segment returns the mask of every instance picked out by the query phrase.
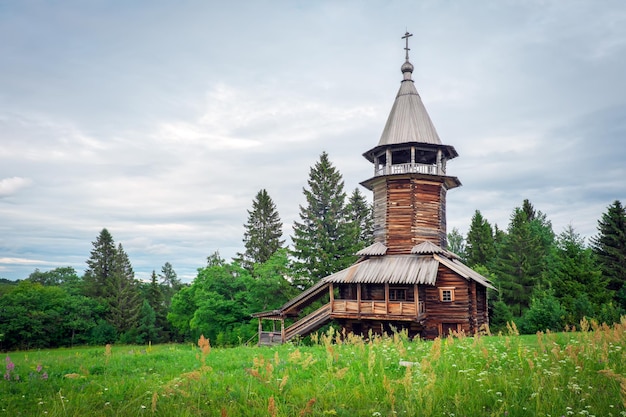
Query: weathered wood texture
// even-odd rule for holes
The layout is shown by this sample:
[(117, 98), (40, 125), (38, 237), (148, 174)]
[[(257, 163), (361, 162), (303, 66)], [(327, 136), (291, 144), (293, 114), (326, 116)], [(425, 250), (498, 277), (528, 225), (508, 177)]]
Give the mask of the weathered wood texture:
[(446, 189), (442, 181), (422, 179), (411, 176), (394, 176), (382, 178), (373, 185), (374, 201), (374, 240), (383, 243), (388, 247), (388, 254), (408, 254), (413, 246), (425, 240), (431, 241), (437, 245), (445, 248), (447, 244), (445, 207)]
[[(423, 333), (423, 337), (428, 338), (433, 338), (439, 336), (445, 336), (446, 329), (450, 328), (449, 324), (454, 324), (458, 325), (459, 329), (469, 334), (473, 334), (471, 307), (470, 290), (470, 282), (464, 278), (444, 267), (440, 265), (436, 284), (434, 287), (428, 286), (425, 289), (426, 296), (425, 303), (426, 316), (425, 329)], [(446, 302), (440, 300), (440, 287), (454, 288), (454, 301)]]
[(373, 185), (373, 218), (374, 222), (373, 229), (374, 241), (386, 244), (386, 227), (387, 205), (387, 191), (386, 193), (387, 183), (383, 177)]

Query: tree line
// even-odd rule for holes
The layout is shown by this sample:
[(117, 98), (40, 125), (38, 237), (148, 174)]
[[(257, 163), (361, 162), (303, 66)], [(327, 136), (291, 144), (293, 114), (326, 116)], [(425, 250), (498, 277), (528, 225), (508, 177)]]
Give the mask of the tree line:
[(626, 211), (619, 200), (611, 204), (598, 222), (598, 234), (587, 243), (570, 224), (557, 236), (553, 231), (551, 223), (540, 210), (536, 210), (528, 200), (524, 200), (521, 206), (514, 208), (506, 231), (491, 225), (477, 209), (474, 214), (467, 235), (463, 237), (455, 228), (449, 235), (450, 250), (458, 254), (467, 265), (491, 279), (498, 291), (491, 292), (490, 324), (492, 329), (500, 329), (513, 320), (522, 332), (529, 333), (547, 329), (556, 330), (578, 325), (583, 317), (601, 322), (612, 323), (618, 321), (626, 312)]
[[(300, 208), (298, 220), (294, 222), (291, 248), (286, 246), (282, 231), (283, 225), (274, 202), (265, 189), (260, 190), (253, 199), (244, 228), (243, 251), (230, 261), (223, 259), (217, 251), (209, 255), (191, 283), (181, 283), (170, 263), (166, 262), (158, 274), (154, 270), (148, 283), (136, 280), (130, 260), (121, 243), (116, 244), (106, 227), (96, 237), (82, 277), (70, 266), (44, 272), (37, 270), (18, 283), (0, 279), (0, 350), (112, 343), (157, 343), (196, 340), (202, 333), (216, 345), (234, 345), (253, 340), (258, 324), (249, 316), (255, 312), (275, 309), (324, 277), (348, 266), (356, 260), (355, 253), (373, 242), (372, 206), (358, 189), (347, 195), (342, 175), (324, 152), (310, 170), (307, 185), (302, 188), (306, 201)], [(626, 310), (626, 213), (620, 201), (615, 201), (598, 222), (598, 233), (587, 245), (571, 225), (556, 236), (547, 217), (525, 199), (521, 206), (514, 209), (506, 231), (493, 226), (476, 210), (466, 236), (455, 229), (448, 234), (449, 249), (459, 255), (465, 263), (492, 280), (498, 290), (490, 294), (490, 320), (494, 331), (514, 320), (522, 332), (530, 333), (548, 328), (558, 330), (577, 324), (583, 316), (609, 323), (619, 320)]]

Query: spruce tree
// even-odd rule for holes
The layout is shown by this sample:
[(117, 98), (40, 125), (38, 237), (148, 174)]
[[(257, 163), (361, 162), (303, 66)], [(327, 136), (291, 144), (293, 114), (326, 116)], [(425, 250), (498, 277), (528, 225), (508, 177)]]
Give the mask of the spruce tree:
[(108, 305), (109, 309), (107, 321), (116, 328), (119, 333), (128, 332), (136, 326), (142, 302), (140, 295), (138, 284), (134, 276), (134, 272), (128, 256), (120, 242), (116, 251), (114, 272), (108, 280), (106, 284), (107, 294), (104, 298)]
[(589, 318), (597, 318), (596, 314), (604, 304), (610, 300), (611, 296), (606, 287), (607, 281), (602, 275), (598, 267), (595, 256), (590, 248), (585, 247), (584, 240), (574, 229), (570, 224), (556, 239), (556, 243), (550, 256), (546, 274), (556, 297), (568, 313), (568, 324), (577, 324), (585, 316)]
[(135, 326), (141, 305), (140, 294), (138, 286), (131, 263), (121, 244), (116, 247), (112, 236), (105, 227), (101, 232), (95, 242), (93, 242), (94, 248), (91, 252), (91, 257), (87, 262), (88, 268), (84, 276), (85, 286), (85, 294), (97, 300), (106, 307), (106, 321), (120, 333), (129, 331)]
[(598, 222), (598, 234), (591, 239), (593, 251), (597, 255), (601, 270), (603, 274), (608, 280), (608, 287), (614, 294), (615, 299), (621, 304), (623, 308), (626, 308), (626, 210), (620, 201), (616, 200), (613, 204), (608, 207), (607, 211)]
[(96, 298), (101, 298), (106, 296), (106, 286), (115, 269), (116, 249), (114, 241), (112, 236), (105, 227), (97, 237), (96, 241), (92, 242), (93, 246), (90, 257), (86, 262), (88, 267), (84, 276), (84, 286), (85, 295)]
[(346, 208), (346, 215), (348, 223), (352, 227), (355, 238), (354, 243), (353, 253), (355, 253), (359, 250), (373, 243), (373, 213), (372, 206), (366, 199), (364, 195), (360, 191), (356, 187), (350, 196)]
[(495, 261), (496, 249), (493, 230), (489, 222), (484, 218), (479, 210), (476, 210), (472, 218), (466, 241), (465, 251), (467, 264), (471, 267), (478, 265), (489, 266)]
[(520, 316), (530, 305), (533, 292), (542, 287), (543, 271), (546, 265), (547, 257), (554, 239), (551, 224), (541, 212), (536, 212), (526, 199), (523, 207), (514, 209), (508, 231), (501, 244), (498, 261), (494, 267), (497, 275), (496, 285), (501, 294), (502, 300), (510, 306), (513, 314)]
[(322, 278), (349, 266), (354, 260), (352, 234), (346, 218), (344, 184), (342, 176), (329, 160), (327, 152), (323, 152), (319, 160), (310, 170), (307, 188), (302, 189), (306, 199), (306, 206), (300, 206), (300, 222), (294, 221), (292, 241), (293, 245), (292, 255), (296, 258), (294, 268), (298, 278), (297, 286), (309, 286), (317, 282)]
[(248, 210), (248, 220), (244, 226), (245, 230), (243, 239), (245, 250), (243, 253), (238, 253), (237, 260), (246, 268), (251, 270), (254, 264), (266, 262), (275, 252), (283, 246), (284, 240), (281, 239), (282, 235), (282, 223), (275, 204), (265, 189), (261, 189), (256, 195), (253, 201), (252, 210)]

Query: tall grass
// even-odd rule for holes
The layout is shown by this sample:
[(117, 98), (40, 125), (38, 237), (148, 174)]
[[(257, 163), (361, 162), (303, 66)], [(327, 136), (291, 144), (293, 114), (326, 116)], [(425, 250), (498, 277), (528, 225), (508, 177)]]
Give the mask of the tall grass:
[(198, 345), (117, 346), (8, 353), (4, 358), (8, 374), (0, 382), (0, 415), (15, 416), (382, 416), (626, 416), (626, 319), (611, 327), (582, 322), (580, 332), (542, 333), (532, 336), (519, 336), (512, 327), (506, 335), (477, 337), (453, 336), (429, 342), (408, 340), (405, 334), (365, 339), (331, 332), (316, 337), (312, 346), (285, 345), (272, 348), (240, 347), (228, 349), (211, 349), (208, 340), (201, 338)]

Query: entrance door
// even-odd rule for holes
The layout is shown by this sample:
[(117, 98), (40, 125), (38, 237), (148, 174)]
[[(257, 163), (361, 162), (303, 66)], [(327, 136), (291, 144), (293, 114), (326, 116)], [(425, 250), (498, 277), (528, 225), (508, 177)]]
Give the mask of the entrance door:
[(442, 337), (446, 337), (450, 334), (451, 330), (453, 332), (457, 332), (458, 330), (458, 324), (456, 323), (442, 323), (440, 336)]

